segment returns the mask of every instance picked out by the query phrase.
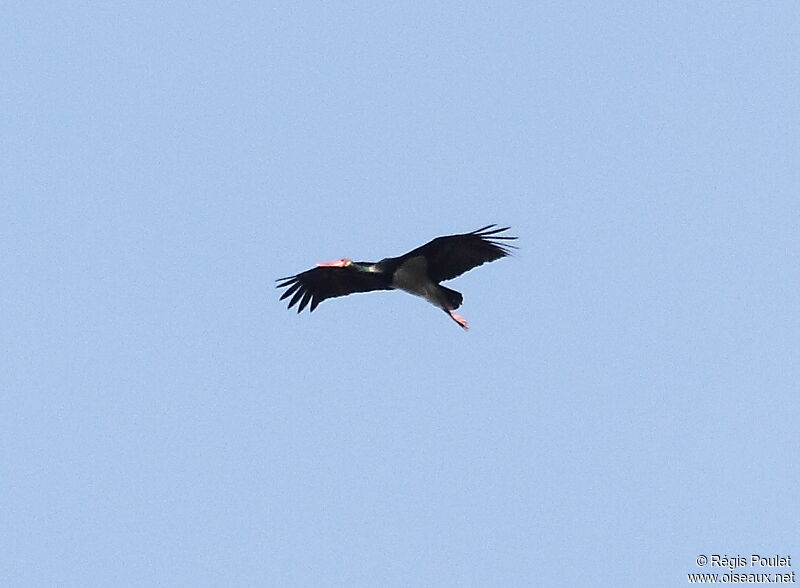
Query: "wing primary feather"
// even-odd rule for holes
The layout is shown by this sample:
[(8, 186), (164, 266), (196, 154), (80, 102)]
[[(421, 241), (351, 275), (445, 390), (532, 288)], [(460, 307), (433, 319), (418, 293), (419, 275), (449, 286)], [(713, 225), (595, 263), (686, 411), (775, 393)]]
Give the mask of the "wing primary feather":
[[(482, 237), (490, 236), (491, 235), (495, 235), (504, 231), (509, 230), (510, 227), (504, 227), (498, 228), (491, 230), (485, 230), (497, 226), (495, 225), (490, 225), (474, 232), (473, 234), (477, 234)], [(494, 236), (493, 238), (507, 239), (511, 238), (512, 239), (517, 237), (501, 236)]]
[(308, 304), (311, 300), (313, 296), (312, 292), (308, 291), (306, 291), (298, 307), (297, 312), (300, 313)]
[(302, 286), (300, 282), (297, 282), (293, 284), (281, 295), (280, 300), (283, 300), (291, 295)]
[(300, 300), (304, 293), (305, 292), (301, 289), (295, 293), (290, 302), (287, 308), (291, 308)]

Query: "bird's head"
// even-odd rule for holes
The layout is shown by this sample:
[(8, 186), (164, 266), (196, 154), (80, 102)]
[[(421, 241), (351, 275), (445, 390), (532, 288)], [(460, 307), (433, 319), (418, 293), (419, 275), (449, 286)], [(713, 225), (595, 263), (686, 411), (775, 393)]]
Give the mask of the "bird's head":
[(342, 258), (334, 261), (326, 262), (321, 262), (316, 264), (317, 267), (335, 267), (344, 268), (349, 266), (353, 263), (351, 259), (346, 258)]

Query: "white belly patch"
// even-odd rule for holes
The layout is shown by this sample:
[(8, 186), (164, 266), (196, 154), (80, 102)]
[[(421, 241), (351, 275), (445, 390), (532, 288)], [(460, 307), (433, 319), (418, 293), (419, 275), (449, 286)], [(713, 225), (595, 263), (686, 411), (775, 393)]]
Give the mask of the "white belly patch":
[(436, 306), (441, 306), (441, 302), (438, 298), (438, 287), (427, 277), (427, 262), (424, 257), (418, 256), (407, 261), (396, 270), (393, 276), (392, 282), (392, 286), (416, 296), (424, 298)]

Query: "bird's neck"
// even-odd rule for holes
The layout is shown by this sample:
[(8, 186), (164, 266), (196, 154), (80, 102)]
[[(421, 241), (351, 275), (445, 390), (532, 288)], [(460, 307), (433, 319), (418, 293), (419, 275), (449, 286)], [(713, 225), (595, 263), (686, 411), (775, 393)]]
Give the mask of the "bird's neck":
[(382, 273), (383, 270), (380, 268), (378, 263), (364, 262), (353, 262), (351, 266), (361, 272), (370, 273)]

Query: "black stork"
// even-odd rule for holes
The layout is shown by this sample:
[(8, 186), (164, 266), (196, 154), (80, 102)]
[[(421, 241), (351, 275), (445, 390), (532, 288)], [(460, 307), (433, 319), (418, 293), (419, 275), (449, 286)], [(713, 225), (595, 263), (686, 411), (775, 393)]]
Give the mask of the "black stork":
[(282, 300), (292, 295), (288, 308), (298, 304), (297, 313), (310, 305), (310, 313), (325, 299), (361, 292), (399, 289), (423, 298), (440, 308), (464, 329), (468, 328), (467, 320), (452, 311), (462, 304), (463, 294), (438, 284), (443, 281), (450, 280), (476, 267), (509, 255), (514, 246), (505, 242), (517, 238), (500, 234), (510, 227), (497, 228), (493, 224), (468, 233), (439, 237), (399, 257), (386, 258), (378, 262), (355, 262), (347, 258), (317, 264), (314, 268), (293, 276), (279, 279), (277, 288), (289, 288), (280, 296)]

